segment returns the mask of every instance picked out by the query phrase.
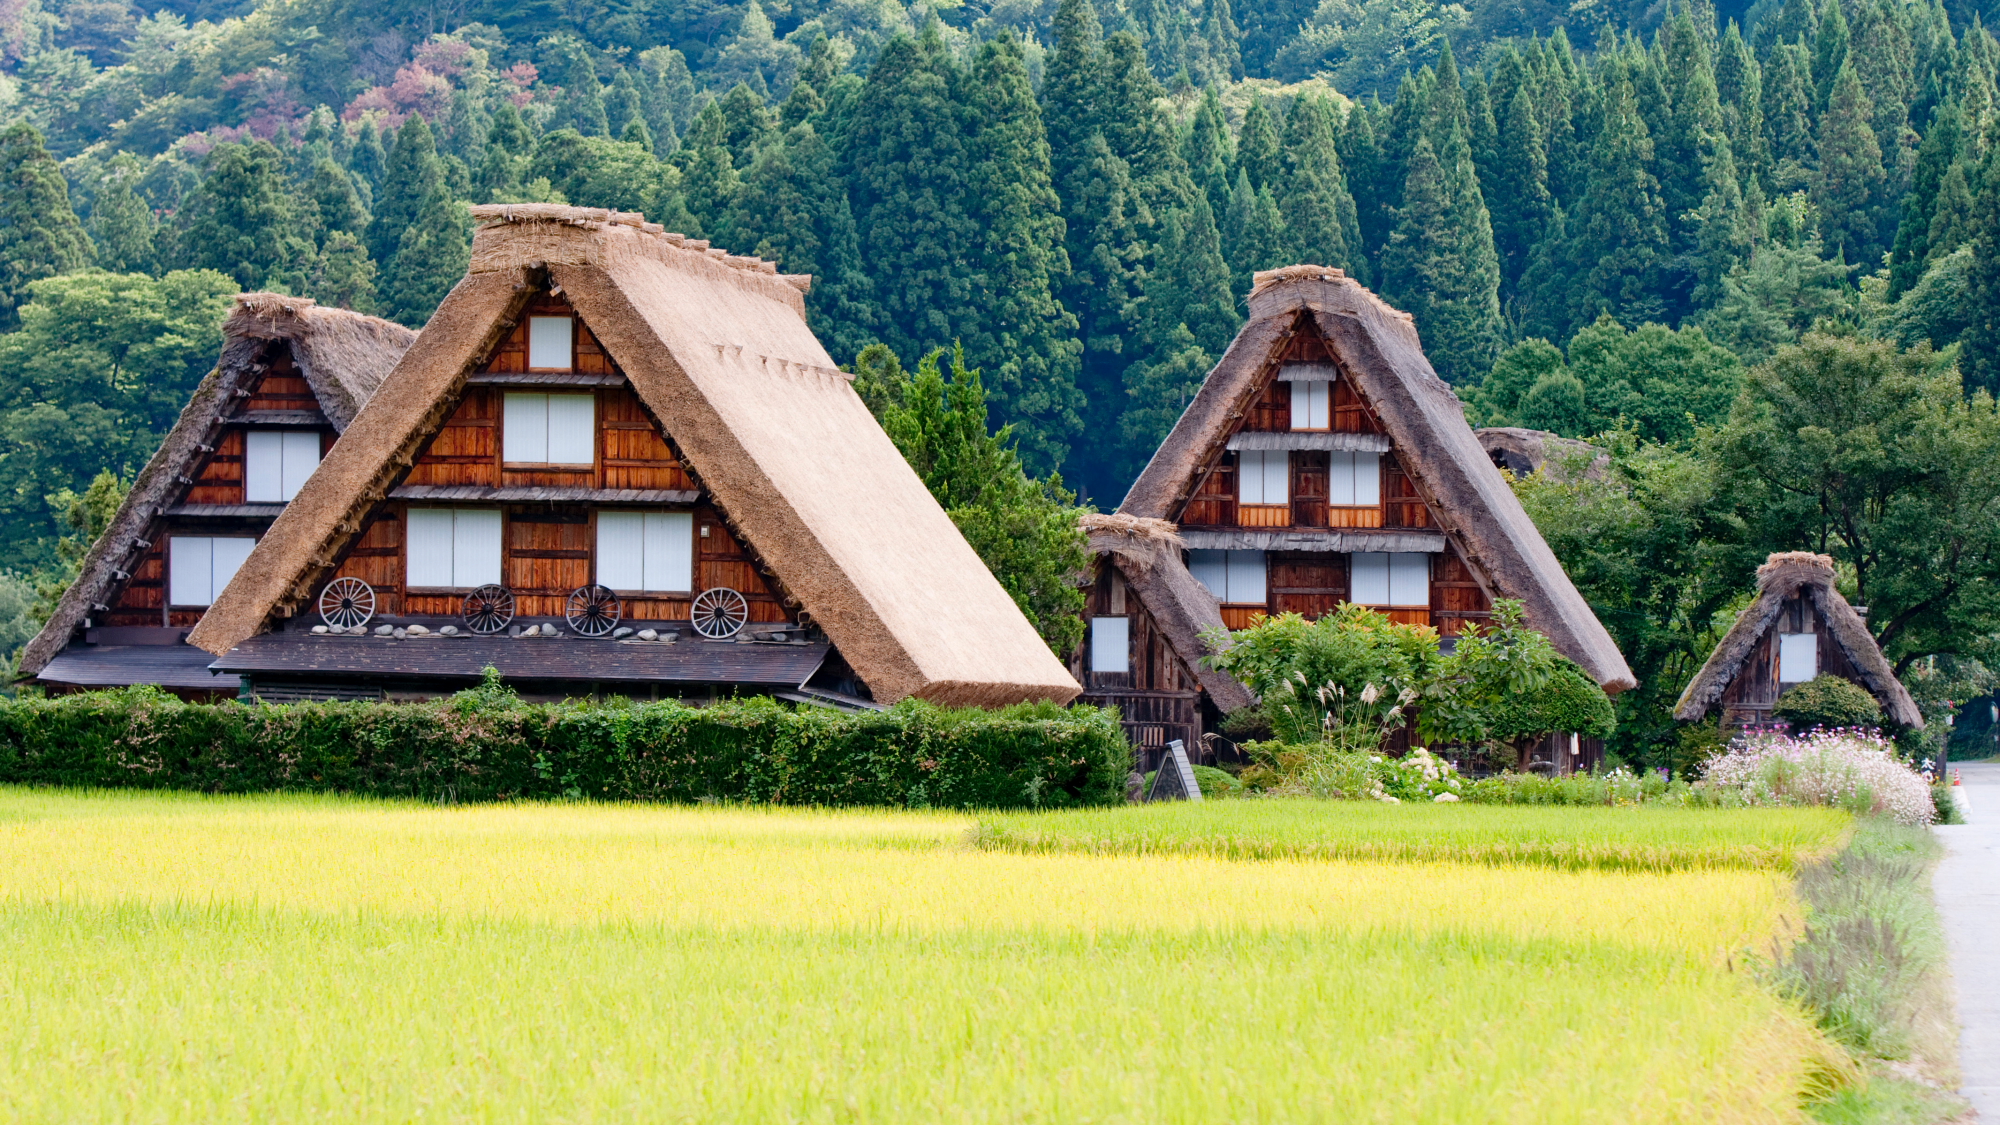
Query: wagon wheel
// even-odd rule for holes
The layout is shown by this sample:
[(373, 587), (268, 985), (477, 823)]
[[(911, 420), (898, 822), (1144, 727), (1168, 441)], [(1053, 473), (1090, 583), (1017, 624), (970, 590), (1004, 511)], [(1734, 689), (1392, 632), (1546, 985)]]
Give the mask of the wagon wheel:
[(376, 608), (376, 598), (371, 586), (359, 579), (349, 576), (335, 579), (324, 588), (318, 602), (318, 610), (322, 619), (328, 626), (343, 630), (362, 625), (372, 618)]
[(727, 639), (737, 634), (747, 622), (749, 610), (747, 601), (742, 594), (730, 588), (720, 587), (702, 591), (694, 600), (691, 613), (693, 629), (702, 637), (715, 640)]
[(497, 584), (488, 584), (476, 588), (463, 599), (461, 613), (469, 628), (475, 634), (495, 634), (506, 628), (515, 615), (515, 599), (509, 590)]
[(608, 588), (601, 585), (591, 585), (578, 588), (567, 599), (565, 617), (572, 630), (586, 637), (600, 637), (609, 633), (616, 627), (622, 616), (622, 604), (616, 595)]

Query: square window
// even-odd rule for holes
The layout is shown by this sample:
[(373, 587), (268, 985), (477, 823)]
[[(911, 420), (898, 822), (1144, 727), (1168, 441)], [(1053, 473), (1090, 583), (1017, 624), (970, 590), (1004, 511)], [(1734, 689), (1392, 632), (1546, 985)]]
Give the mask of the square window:
[(418, 509), (406, 512), (406, 584), (412, 587), (467, 589), (500, 582), (502, 515), (497, 509)]
[(573, 365), (573, 318), (537, 316), (529, 320), (529, 368), (533, 370), (570, 370)]
[(1350, 562), (1350, 602), (1366, 606), (1385, 606), (1390, 604), (1390, 570), (1388, 553), (1353, 553)]
[(693, 589), (693, 529), (691, 512), (649, 512), (599, 511), (597, 518), (596, 582), (615, 590), (681, 592)]
[(1129, 636), (1129, 617), (1096, 617), (1091, 621), (1091, 671), (1105, 673), (1130, 673)]
[(1244, 450), (1239, 452), (1239, 501), (1244, 504), (1263, 505), (1282, 505), (1288, 503), (1289, 481), (1289, 452), (1282, 450)]
[(1377, 506), (1381, 503), (1380, 455), (1376, 453), (1346, 453), (1336, 452), (1329, 455), (1329, 504), (1335, 506)]
[(172, 536), (169, 541), (169, 603), (182, 606), (207, 606), (212, 604), (253, 550), (256, 543), (254, 538)]
[(317, 432), (301, 431), (254, 430), (245, 433), (244, 494), (246, 503), (287, 502), (295, 497), (319, 463), (321, 438)]
[(505, 463), (590, 465), (595, 463), (595, 397), (586, 394), (507, 393), (504, 398), (503, 437)]
[(1330, 403), (1330, 383), (1326, 381), (1293, 381), (1291, 385), (1291, 429), (1296, 430), (1326, 430), (1331, 428)]
[(1201, 549), (1189, 551), (1188, 565), (1191, 573), (1220, 601), (1230, 604), (1261, 604), (1266, 601), (1265, 552), (1258, 550), (1222, 550)]

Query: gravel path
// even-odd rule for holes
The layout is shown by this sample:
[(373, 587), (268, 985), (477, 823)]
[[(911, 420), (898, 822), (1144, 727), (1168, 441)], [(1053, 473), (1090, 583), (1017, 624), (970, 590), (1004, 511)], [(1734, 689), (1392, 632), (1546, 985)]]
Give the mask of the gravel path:
[(2000, 1121), (2000, 763), (1970, 763), (1955, 767), (1962, 772), (1961, 805), (1968, 824), (1936, 828), (1948, 851), (1936, 874), (1935, 893), (1947, 933), (1958, 1002), (1962, 1091), (1986, 1121)]

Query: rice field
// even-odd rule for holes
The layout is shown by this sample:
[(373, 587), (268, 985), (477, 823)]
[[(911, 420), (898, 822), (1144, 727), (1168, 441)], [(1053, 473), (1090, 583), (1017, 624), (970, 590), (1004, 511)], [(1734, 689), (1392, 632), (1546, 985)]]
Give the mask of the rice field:
[[(1740, 962), (1798, 917), (1785, 875), (1775, 864), (1629, 868), (1419, 861), (990, 850), (972, 818), (939, 814), (574, 805), (441, 807), (325, 798), (66, 793), (0, 789), (0, 1121), (1036, 1121), (1786, 1121), (1838, 1057), (1797, 1012), (1755, 985)], [(1751, 814), (1716, 831), (1803, 855), (1811, 832)], [(1529, 810), (1545, 839), (1561, 840), (1577, 809)], [(1353, 830), (1393, 835), (1385, 820)]]

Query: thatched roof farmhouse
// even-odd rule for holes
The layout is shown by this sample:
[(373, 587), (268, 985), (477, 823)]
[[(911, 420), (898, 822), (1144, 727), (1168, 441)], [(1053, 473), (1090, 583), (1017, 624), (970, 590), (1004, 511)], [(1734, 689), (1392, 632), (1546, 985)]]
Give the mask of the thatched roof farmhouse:
[(1115, 520), (1087, 523), (1099, 559), (1088, 603), (1092, 634), (1073, 664), (1091, 700), (1121, 706), (1141, 743), (1194, 736), (1205, 723), (1251, 700), (1239, 684), (1199, 668), (1203, 626), (1246, 627), (1261, 616), (1291, 611), (1314, 618), (1350, 601), (1376, 607), (1398, 621), (1435, 625), (1446, 637), (1488, 619), (1494, 597), (1521, 598), (1531, 623), (1612, 694), (1635, 686), (1626, 661), (1545, 543), (1467, 422), (1460, 401), (1426, 361), (1412, 321), (1336, 269), (1304, 265), (1257, 273), (1245, 324), (1125, 498)]
[(150, 683), (197, 697), (237, 694), (238, 678), (210, 672), (211, 655), (181, 643), (244, 558), (416, 337), (413, 331), (390, 322), (271, 293), (239, 294), (224, 326), (223, 351), (93, 547), (47, 624), (23, 651), (20, 673), (56, 691)]
[(1919, 710), (1867, 628), (1860, 611), (1848, 603), (1834, 585), (1835, 569), (1831, 557), (1811, 552), (1772, 553), (1758, 571), (1758, 593), (1683, 692), (1676, 706), (1675, 718), (1697, 723), (1719, 708), (1724, 727), (1735, 728), (1769, 722), (1780, 694), (1788, 687), (1830, 672), (1856, 683), (1874, 695), (1889, 721), (1918, 729), (1925, 725)]
[(809, 280), (662, 230), (635, 214), (551, 205), (479, 206), (471, 266), (384, 385), (241, 569), (191, 638), (266, 698), (441, 691), (472, 681), (489, 664), (526, 691), (697, 694), (744, 690), (877, 706), (911, 696), (954, 705), (1071, 699), (1079, 688), (923, 486), (807, 326), (802, 298)]

